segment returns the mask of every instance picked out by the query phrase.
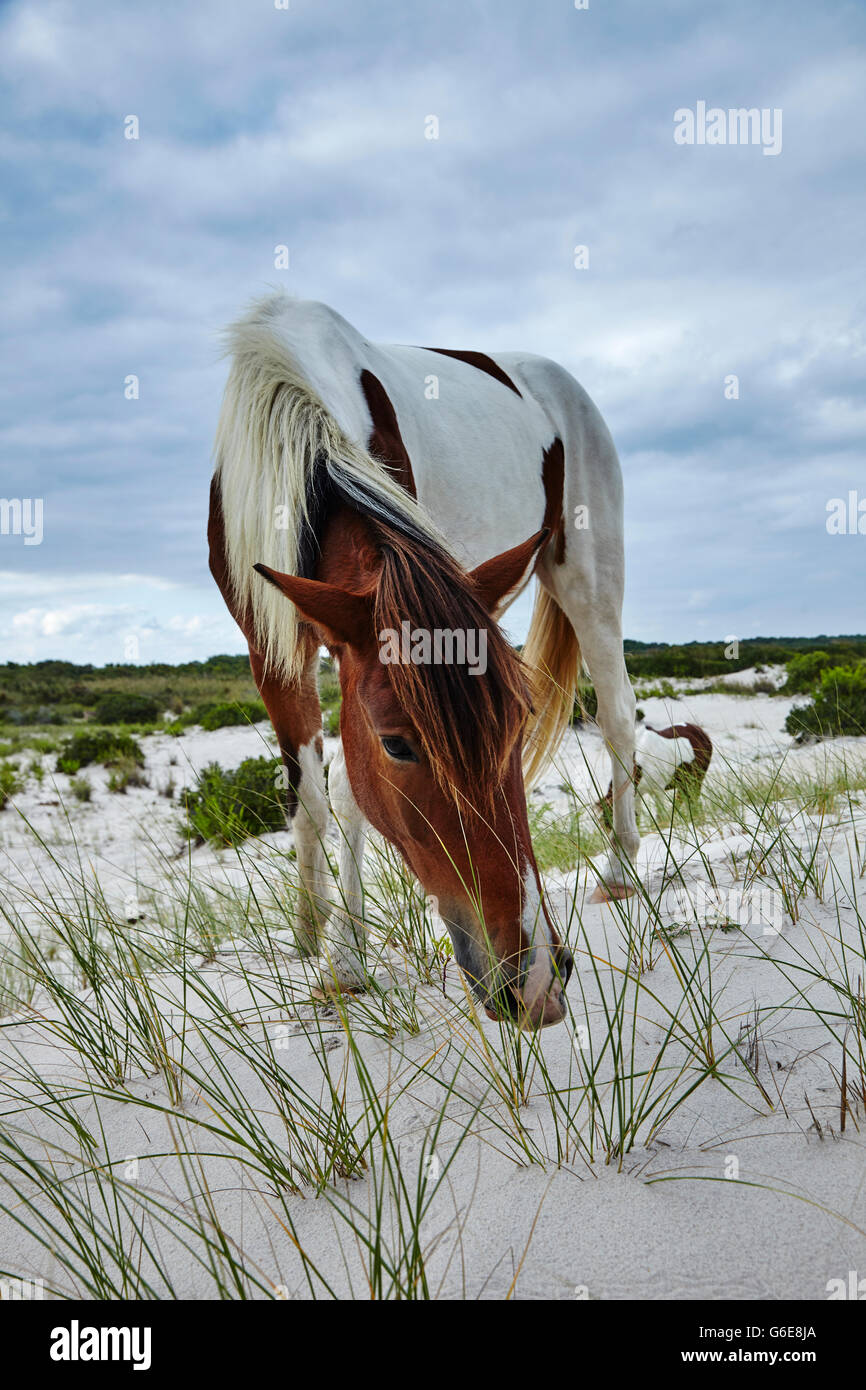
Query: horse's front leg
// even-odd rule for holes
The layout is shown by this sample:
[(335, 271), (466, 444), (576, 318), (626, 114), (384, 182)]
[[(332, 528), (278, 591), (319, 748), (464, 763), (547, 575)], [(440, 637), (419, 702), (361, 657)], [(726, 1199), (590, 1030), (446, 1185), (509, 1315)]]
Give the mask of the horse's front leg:
[(342, 745), (330, 765), (328, 783), (329, 796), (339, 838), (339, 881), (336, 898), (332, 905), (330, 923), (320, 946), (322, 980), (324, 985), (346, 989), (363, 987), (366, 977), (366, 936), (364, 922), (364, 894), (362, 876), (362, 865), (366, 835), (366, 820), (358, 807), (350, 786)]
[[(320, 733), (313, 741), (298, 748), (294, 768), (289, 768), (290, 784), (290, 821), (295, 846), (298, 876), (298, 889), (295, 908), (294, 933), (297, 946), (303, 953), (314, 954), (319, 948), (322, 932), (330, 911), (330, 888), (332, 877), (325, 849), (325, 837), (328, 825), (329, 813), (322, 758), (322, 738)], [(292, 815), (292, 802), (296, 806)]]
[(297, 862), (298, 884), (294, 918), (294, 934), (297, 948), (306, 954), (314, 954), (329, 911), (331, 876), (325, 850), (325, 842), (329, 813), (324, 773), (321, 710), (317, 689), (318, 644), (310, 638), (302, 678), (289, 684), (268, 670), (263, 658), (251, 645), (250, 656), (252, 672), (278, 739), (283, 765), (283, 788), (287, 795), (287, 817), (293, 836)]

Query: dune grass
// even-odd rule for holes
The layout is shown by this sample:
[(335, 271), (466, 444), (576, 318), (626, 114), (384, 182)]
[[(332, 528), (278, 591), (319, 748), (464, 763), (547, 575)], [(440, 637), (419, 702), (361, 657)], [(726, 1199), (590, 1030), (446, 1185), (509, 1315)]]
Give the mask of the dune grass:
[[(66, 807), (70, 845), (52, 846), (29, 827), (44, 869), (27, 887), (0, 884), (0, 1220), (27, 1233), (34, 1268), (52, 1297), (171, 1299), (189, 1294), (229, 1299), (305, 1297), (432, 1298), (460, 1265), (468, 1208), (456, 1197), (455, 1175), (470, 1159), (541, 1169), (615, 1167), (647, 1149), (706, 1087), (722, 1088), (748, 1117), (771, 1115), (781, 1100), (760, 1062), (761, 1038), (781, 1015), (812, 1025), (827, 1043), (829, 1072), (838, 1088), (838, 1132), (859, 1133), (866, 1122), (866, 931), (859, 905), (866, 866), (864, 763), (840, 752), (812, 767), (716, 766), (699, 801), (656, 804), (642, 831), (656, 837), (661, 873), (634, 896), (611, 905), (601, 935), (573, 873), (599, 853), (605, 840), (583, 793), (565, 782), (565, 811), (542, 801), (531, 813), (541, 868), (566, 875), (559, 925), (575, 957), (564, 1046), (553, 1059), (545, 1037), (480, 1020), (431, 905), (390, 848), (373, 839), (365, 870), (369, 987), (363, 995), (319, 998), (314, 967), (294, 950), (290, 921), (297, 867), (286, 850), (245, 841), (222, 852), (232, 874), (202, 876), (193, 850), (149, 844), (149, 870), (128, 887), (138, 910), (127, 914), (103, 892), (75, 843), (75, 806)], [(731, 994), (722, 966), (729, 952), (762, 961), (779, 975), (781, 996), (759, 1011)], [(771, 895), (772, 933), (742, 907), (760, 892)], [(853, 847), (843, 873), (829, 851), (844, 829)], [(778, 934), (796, 923), (806, 935), (782, 956)], [(246, 1248), (251, 1230), (268, 1231), (268, 1258)], [(724, 862), (710, 852), (721, 833), (735, 843)], [(812, 927), (812, 907), (828, 905), (830, 926)], [(720, 888), (722, 869), (737, 883), (737, 901)], [(337, 1275), (327, 1249), (341, 1251)], [(718, 889), (719, 912), (704, 910)]]

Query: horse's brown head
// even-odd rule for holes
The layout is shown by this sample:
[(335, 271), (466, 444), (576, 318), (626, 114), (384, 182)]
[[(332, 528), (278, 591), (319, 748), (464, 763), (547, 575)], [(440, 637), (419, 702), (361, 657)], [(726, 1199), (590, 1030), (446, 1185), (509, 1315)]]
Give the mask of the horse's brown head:
[(410, 546), (403, 538), (379, 526), (374, 547), (359, 538), (351, 587), (256, 568), (291, 600), (337, 660), (342, 694), (340, 726), (348, 775), (356, 801), (369, 822), (397, 847), (448, 925), (458, 961), (490, 1017), (514, 1017), (522, 1026), (538, 1027), (561, 1021), (566, 1009), (563, 992), (573, 965), (547, 914), (529, 832), (521, 757), (529, 697), (523, 666), (491, 616), (525, 576), (545, 531), (468, 573), (444, 554)]

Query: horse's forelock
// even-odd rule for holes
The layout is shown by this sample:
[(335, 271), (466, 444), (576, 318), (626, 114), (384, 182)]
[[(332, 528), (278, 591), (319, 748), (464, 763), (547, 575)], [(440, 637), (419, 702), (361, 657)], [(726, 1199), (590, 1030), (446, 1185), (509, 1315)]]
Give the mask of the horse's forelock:
[(439, 786), (471, 807), (489, 810), (497, 789), (502, 785), (515, 743), (521, 734), (529, 711), (528, 684), (522, 662), (474, 593), (471, 578), (447, 552), (430, 543), (417, 544), (384, 524), (376, 528), (383, 561), (375, 596), (375, 631), (400, 631), (406, 619), (412, 628), (427, 631), (486, 632), (486, 670), (472, 675), (467, 663), (393, 662), (387, 668), (396, 698), (412, 722)]

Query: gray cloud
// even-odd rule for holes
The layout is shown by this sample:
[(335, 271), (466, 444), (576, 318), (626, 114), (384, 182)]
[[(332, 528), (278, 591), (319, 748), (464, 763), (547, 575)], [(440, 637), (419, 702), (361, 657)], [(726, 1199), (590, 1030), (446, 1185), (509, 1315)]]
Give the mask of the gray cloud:
[[(540, 352), (564, 362), (592, 392), (617, 438), (627, 479), (628, 634), (673, 639), (733, 633), (860, 630), (864, 538), (826, 536), (825, 500), (866, 484), (863, 462), (862, 128), (866, 69), (863, 15), (844, 4), (732, 4), (709, 12), (680, 0), (571, 8), (561, 0), (496, 5), (447, 0), (433, 7), (293, 0), (289, 13), (216, 0), (204, 7), (50, 3), (7, 5), (0, 14), (0, 68), (7, 94), (0, 210), (6, 379), (0, 398), (1, 494), (45, 498), (45, 542), (25, 552), (18, 537), (0, 537), (0, 569), (34, 585), (32, 600), (0, 583), (0, 636), (9, 655), (77, 650), (82, 660), (117, 659), (116, 644), (131, 622), (147, 629), (150, 658), (189, 643), (241, 647), (207, 574), (204, 530), (210, 449), (222, 380), (218, 330), (269, 283), (331, 302), (372, 338)], [(783, 153), (767, 158), (756, 148), (676, 147), (672, 113), (701, 99), (712, 105), (782, 108)], [(87, 585), (94, 570), (172, 582), (156, 605)], [(274, 271), (273, 247), (290, 245), (291, 271)], [(590, 269), (573, 269), (574, 244), (590, 246)], [(141, 140), (123, 140), (123, 118), (139, 116)], [(423, 139), (426, 115), (440, 117), (440, 140)], [(140, 377), (140, 399), (124, 400), (124, 377)], [(38, 613), (77, 610), (62, 629)], [(739, 400), (724, 399), (724, 378), (739, 376)]]

